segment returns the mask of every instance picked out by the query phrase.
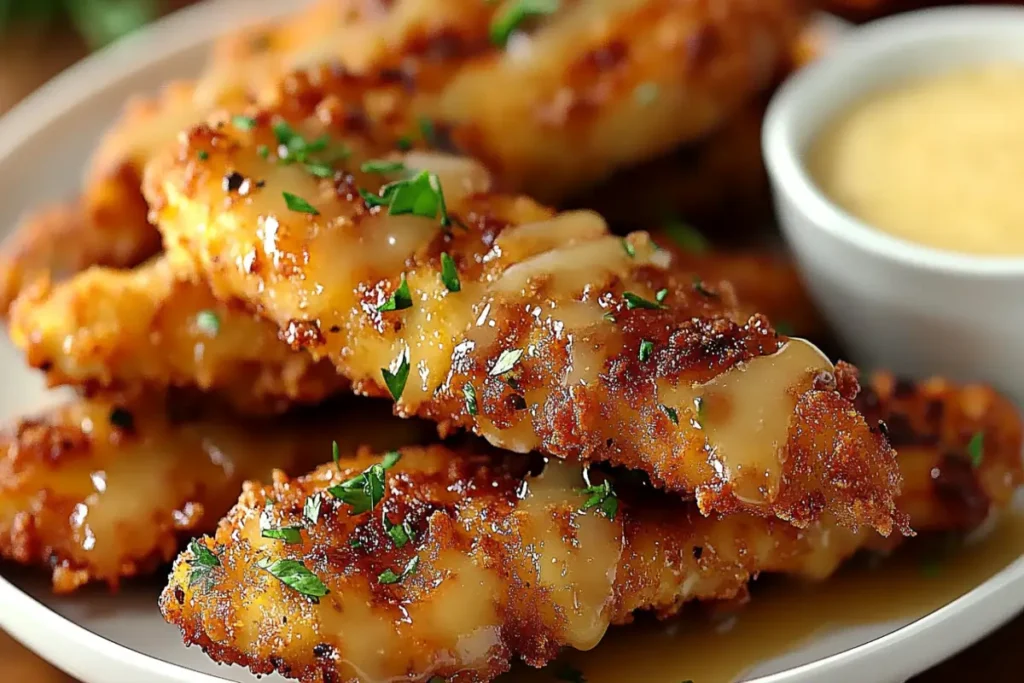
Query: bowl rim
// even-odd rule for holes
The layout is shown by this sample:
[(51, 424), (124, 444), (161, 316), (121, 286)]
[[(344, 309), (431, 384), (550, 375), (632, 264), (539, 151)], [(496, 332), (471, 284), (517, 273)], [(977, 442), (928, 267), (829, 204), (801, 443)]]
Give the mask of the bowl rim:
[[(834, 49), (789, 78), (776, 93), (769, 104), (763, 125), (762, 146), (765, 162), (776, 194), (783, 194), (820, 230), (848, 245), (914, 269), (933, 271), (976, 278), (1024, 277), (1024, 256), (984, 256), (931, 247), (891, 235), (850, 214), (827, 197), (810, 176), (797, 141), (795, 114), (811, 102), (828, 101), (838, 74), (869, 70), (873, 65), (908, 46), (932, 44), (938, 53), (947, 41), (966, 38), (984, 40), (985, 35), (1019, 34), (1024, 42), (1024, 7), (967, 7), (959, 6), (914, 11), (879, 20), (849, 31)], [(814, 121), (815, 134), (829, 120), (830, 114), (822, 113)]]
[[(751, 679), (747, 683), (816, 683), (828, 675), (830, 680), (861, 680), (867, 679), (891, 681), (918, 673), (977, 640), (1024, 608), (1024, 557), (1009, 564), (964, 595), (933, 612), (860, 645), (772, 675)], [(38, 145), (39, 136), (70, 110), (148, 64), (168, 59), (191, 46), (213, 39), (214, 16), (236, 16), (244, 3), (251, 13), (254, 0), (218, 0), (199, 4), (165, 18), (148, 29), (90, 57), (60, 75), (0, 119), (0, 160), (29, 145)], [(29, 646), (51, 656), (56, 666), (63, 669), (82, 650), (120, 665), (116, 680), (139, 680), (124, 676), (144, 674), (156, 680), (195, 683), (229, 680), (141, 651), (106, 637), (64, 615), (9, 581), (0, 571), (0, 625)], [(261, 6), (280, 6), (277, 0), (260, 0)]]

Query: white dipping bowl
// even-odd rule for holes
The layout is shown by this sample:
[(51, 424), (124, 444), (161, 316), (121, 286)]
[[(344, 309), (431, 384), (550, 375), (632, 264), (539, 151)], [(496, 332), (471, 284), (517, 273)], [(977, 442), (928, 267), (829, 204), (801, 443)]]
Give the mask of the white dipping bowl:
[(959, 8), (914, 11), (849, 31), (826, 56), (794, 75), (777, 93), (768, 110), (764, 126), (763, 145), (780, 224), (810, 292), (855, 362), (864, 369), (889, 368), (914, 377), (941, 374), (955, 379), (986, 381), (1024, 401), (1024, 257), (985, 257), (940, 250), (891, 236), (848, 214), (826, 197), (808, 174), (803, 157), (830, 120), (871, 92), (910, 78), (988, 62), (1024, 62), (1024, 8)]

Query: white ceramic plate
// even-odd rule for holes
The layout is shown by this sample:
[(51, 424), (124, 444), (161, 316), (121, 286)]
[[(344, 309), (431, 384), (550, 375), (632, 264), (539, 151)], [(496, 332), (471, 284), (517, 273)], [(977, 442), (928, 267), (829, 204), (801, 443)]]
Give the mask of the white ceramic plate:
[[(213, 36), (237, 24), (239, 17), (255, 19), (294, 10), (298, 3), (281, 0), (224, 0), (202, 4), (166, 19), (144, 32), (86, 60), (47, 85), (0, 121), (0, 231), (9, 231), (24, 210), (74, 193), (80, 173), (101, 131), (110, 123), (129, 94), (151, 91), (166, 80), (197, 73)], [(156, 581), (130, 585), (114, 596), (94, 589), (69, 598), (56, 598), (48, 593), (46, 581), (8, 567), (0, 578), (0, 626), (51, 662), (87, 683), (167, 683), (256, 680), (241, 669), (218, 667), (197, 650), (182, 647), (177, 630), (162, 622), (155, 603), (160, 584)], [(1010, 618), (1024, 606), (1024, 560), (1019, 559), (963, 597), (916, 621), (911, 617), (839, 629), (754, 666), (747, 676), (762, 683), (901, 681), (961, 649)], [(4, 338), (0, 344), (0, 419), (27, 412), (53, 400)], [(667, 683), (689, 678), (687, 663), (701, 653), (679, 652), (679, 669)], [(628, 655), (616, 680), (636, 680)]]

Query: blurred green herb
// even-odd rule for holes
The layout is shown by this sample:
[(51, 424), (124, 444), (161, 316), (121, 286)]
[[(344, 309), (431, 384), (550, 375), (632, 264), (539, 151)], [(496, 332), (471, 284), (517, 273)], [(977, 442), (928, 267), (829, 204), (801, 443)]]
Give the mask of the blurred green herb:
[(81, 35), (90, 48), (99, 48), (137, 29), (156, 18), (160, 13), (160, 3), (156, 0), (0, 0), (0, 34), (10, 32), (15, 25), (30, 24), (46, 28), (59, 22), (67, 22)]

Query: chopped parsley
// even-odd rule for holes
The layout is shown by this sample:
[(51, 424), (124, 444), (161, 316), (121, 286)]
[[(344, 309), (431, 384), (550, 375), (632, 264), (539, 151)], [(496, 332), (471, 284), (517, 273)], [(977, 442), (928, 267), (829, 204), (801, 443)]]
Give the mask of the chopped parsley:
[(428, 171), (422, 171), (412, 177), (390, 183), (381, 188), (379, 194), (375, 195), (364, 190), (360, 190), (360, 194), (369, 207), (387, 206), (389, 215), (400, 215), (409, 214), (432, 219), (439, 217), (442, 227), (448, 227), (453, 223), (448, 214), (444, 196), (438, 176)]
[(406, 167), (403, 162), (399, 161), (379, 160), (368, 160), (361, 165), (361, 171), (365, 173), (377, 173), (384, 174), (404, 171)]
[(405, 566), (400, 574), (396, 574), (392, 569), (388, 568), (378, 576), (378, 582), (387, 585), (394, 584), (400, 582), (417, 571), (420, 560), (419, 556), (417, 555), (412, 557)]
[(446, 251), (441, 254), (441, 279), (446, 288), (451, 292), (456, 293), (461, 290), (461, 284), (456, 265), (454, 261)]
[(328, 164), (320, 162), (306, 162), (303, 167), (311, 174), (320, 178), (332, 178), (335, 174), (334, 168)]
[(475, 389), (472, 384), (466, 383), (463, 388), (463, 392), (465, 400), (466, 411), (472, 416), (476, 416), (478, 412), (477, 394)]
[(668, 294), (668, 289), (661, 289), (655, 294), (655, 299), (657, 303), (662, 304), (667, 296)]
[(706, 252), (710, 249), (710, 245), (706, 238), (694, 228), (686, 223), (679, 220), (673, 220), (666, 225), (664, 230), (667, 234), (680, 248), (693, 253), (702, 253)]
[(523, 353), (522, 349), (505, 349), (499, 356), (495, 364), (490, 371), (490, 376), (500, 376), (512, 370), (519, 361)]
[(621, 242), (623, 249), (628, 256), (635, 259), (636, 253), (635, 248), (632, 243), (625, 238), (621, 238)]
[(270, 154), (270, 150), (268, 146), (262, 144), (257, 147), (257, 152), (260, 157), (264, 159), (268, 159)]
[(411, 292), (408, 283), (404, 274), (401, 277), (399, 286), (384, 303), (377, 307), (377, 312), (383, 312), (403, 310), (412, 307), (412, 301)]
[(787, 321), (783, 320), (775, 323), (774, 327), (777, 334), (788, 337), (793, 335), (795, 331), (793, 324)]
[(199, 584), (203, 584), (205, 589), (209, 589), (213, 580), (212, 573), (214, 569), (221, 566), (219, 558), (205, 544), (194, 538), (187, 547), (193, 555), (193, 559), (190, 564), (189, 585), (190, 589)]
[(197, 154), (198, 159), (201, 161), (205, 161), (209, 159), (209, 153), (205, 150), (200, 150)]
[(616, 323), (616, 319), (614, 314), (612, 311), (608, 311), (603, 315), (603, 319), (607, 321), (612, 323)]
[(967, 447), (967, 452), (973, 467), (977, 468), (982, 464), (984, 453), (984, 432), (976, 432), (971, 438)]
[(641, 362), (646, 362), (652, 354), (654, 349), (654, 343), (649, 340), (642, 340), (640, 344), (638, 357)]
[(335, 465), (340, 471), (340, 449), (337, 441), (332, 441), (332, 458)]
[(581, 511), (586, 511), (596, 507), (602, 513), (610, 520), (614, 520), (616, 514), (618, 509), (618, 500), (609, 479), (605, 479), (600, 485), (593, 485), (580, 490), (580, 494), (590, 496), (581, 507)]
[(350, 548), (357, 549), (362, 549), (363, 545), (362, 541), (357, 538), (351, 538), (348, 544)]
[(243, 131), (250, 131), (254, 129), (256, 125), (256, 120), (252, 117), (241, 115), (236, 115), (232, 117), (231, 121), (234, 127)]
[(558, 10), (560, 5), (560, 0), (510, 0), (499, 12), (490, 26), (490, 38), (492, 43), (499, 46), (506, 45), (512, 33), (518, 29), (523, 22), (533, 17), (538, 17), (552, 14)]
[(316, 493), (306, 498), (303, 509), (303, 518), (314, 526), (318, 521), (323, 499), (322, 494)]
[(626, 302), (626, 306), (628, 310), (639, 309), (645, 309), (655, 310), (667, 308), (663, 304), (658, 301), (651, 301), (631, 292), (625, 292), (622, 297)]
[(327, 595), (329, 591), (322, 581), (300, 561), (288, 559), (271, 560), (270, 558), (262, 558), (256, 563), (258, 567), (266, 571), (286, 585), (303, 595), (315, 598), (319, 598)]
[(357, 515), (372, 510), (383, 499), (385, 471), (393, 467), (400, 458), (400, 454), (396, 452), (388, 452), (380, 463), (375, 464), (360, 474), (330, 488), (326, 491), (336, 498), (351, 506), (351, 515)]
[(288, 209), (296, 212), (308, 214), (316, 216), (319, 215), (319, 211), (305, 200), (295, 195), (288, 192), (283, 192), (283, 196)]
[(396, 141), (396, 146), (399, 150), (404, 151), (409, 151), (413, 146), (412, 138), (408, 135), (404, 135), (399, 137)]
[(678, 425), (679, 423), (678, 413), (675, 409), (664, 404), (659, 404), (659, 408), (663, 411), (674, 424)]
[(658, 84), (653, 82), (646, 82), (638, 85), (634, 91), (634, 98), (639, 105), (646, 106), (652, 104), (657, 100), (660, 93), (660, 88)]
[(204, 334), (211, 337), (217, 336), (220, 329), (220, 319), (216, 312), (207, 309), (197, 313), (195, 320), (197, 328)]
[(382, 515), (383, 526), (387, 534), (391, 539), (396, 548), (400, 548), (410, 542), (413, 537), (414, 533), (408, 522), (404, 521), (400, 524), (393, 524), (386, 515)]
[(410, 370), (410, 365), (407, 353), (403, 352), (400, 357), (400, 362), (397, 370), (393, 372), (388, 368), (381, 369), (383, 379), (390, 393), (395, 401), (400, 400), (407, 382)]
[(281, 540), (288, 544), (296, 544), (301, 543), (301, 528), (297, 526), (288, 526), (290, 527), (270, 528), (270, 527), (261, 529), (261, 537), (270, 539)]

